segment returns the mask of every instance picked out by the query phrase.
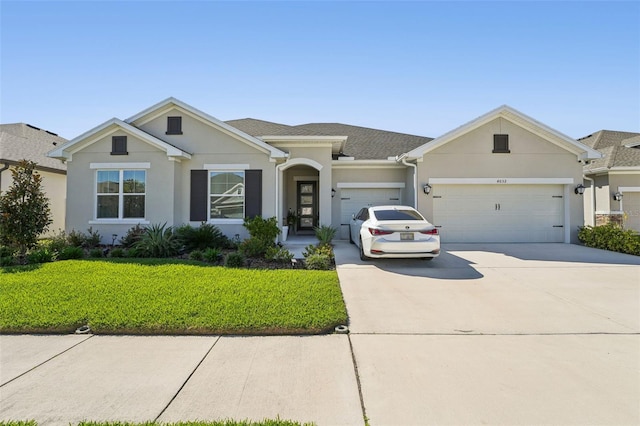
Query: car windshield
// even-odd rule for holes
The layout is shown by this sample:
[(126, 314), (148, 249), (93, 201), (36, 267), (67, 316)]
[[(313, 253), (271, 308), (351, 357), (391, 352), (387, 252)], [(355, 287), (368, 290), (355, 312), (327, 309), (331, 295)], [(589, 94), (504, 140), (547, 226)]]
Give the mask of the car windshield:
[(378, 220), (385, 221), (391, 221), (414, 220), (419, 220), (421, 221), (425, 219), (415, 210), (403, 210), (394, 209), (390, 210), (376, 210), (372, 212)]

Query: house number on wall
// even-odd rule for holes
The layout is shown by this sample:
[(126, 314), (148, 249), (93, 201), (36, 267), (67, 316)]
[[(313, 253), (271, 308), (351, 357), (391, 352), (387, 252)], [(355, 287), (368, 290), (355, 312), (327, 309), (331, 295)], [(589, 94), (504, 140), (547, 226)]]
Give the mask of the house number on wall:
[(498, 179), (497, 178), (496, 183), (501, 184), (505, 184), (507, 183), (507, 179)]

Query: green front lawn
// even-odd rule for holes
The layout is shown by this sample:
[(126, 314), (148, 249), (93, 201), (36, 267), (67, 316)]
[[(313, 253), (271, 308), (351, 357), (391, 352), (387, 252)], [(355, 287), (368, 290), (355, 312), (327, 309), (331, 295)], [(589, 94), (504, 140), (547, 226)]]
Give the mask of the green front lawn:
[(0, 333), (68, 333), (85, 324), (89, 325), (94, 333), (119, 334), (313, 334), (331, 331), (336, 325), (346, 324), (347, 316), (336, 272), (332, 271), (235, 269), (207, 266), (176, 260), (138, 259), (132, 260), (89, 261), (75, 260), (0, 269)]

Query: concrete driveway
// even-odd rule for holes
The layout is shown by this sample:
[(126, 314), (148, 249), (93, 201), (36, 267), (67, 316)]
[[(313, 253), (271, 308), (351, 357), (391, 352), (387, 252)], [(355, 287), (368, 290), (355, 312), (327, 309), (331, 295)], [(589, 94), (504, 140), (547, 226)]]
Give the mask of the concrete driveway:
[(445, 245), (443, 255), (430, 262), (419, 260), (382, 260), (361, 262), (354, 246), (337, 246), (338, 271), (350, 318), (351, 340), (357, 365), (366, 414), (373, 425), (424, 424), (640, 424), (640, 258), (566, 244), (469, 244), (465, 245)]

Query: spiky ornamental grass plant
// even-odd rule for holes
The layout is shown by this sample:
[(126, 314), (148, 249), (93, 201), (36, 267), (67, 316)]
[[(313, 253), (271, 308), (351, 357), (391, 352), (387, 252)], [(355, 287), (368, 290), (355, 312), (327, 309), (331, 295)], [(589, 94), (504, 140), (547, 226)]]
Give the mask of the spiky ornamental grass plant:
[(167, 227), (166, 222), (162, 225), (154, 224), (147, 228), (145, 230), (140, 239), (134, 245), (134, 247), (142, 257), (153, 257), (157, 258), (170, 257), (176, 255), (179, 250), (180, 244), (171, 226)]
[(36, 245), (38, 237), (47, 230), (52, 221), (49, 201), (42, 189), (42, 176), (35, 170), (37, 163), (24, 160), (11, 170), (13, 182), (9, 189), (0, 198), (0, 243), (16, 248), (20, 256), (24, 256), (28, 249)]

